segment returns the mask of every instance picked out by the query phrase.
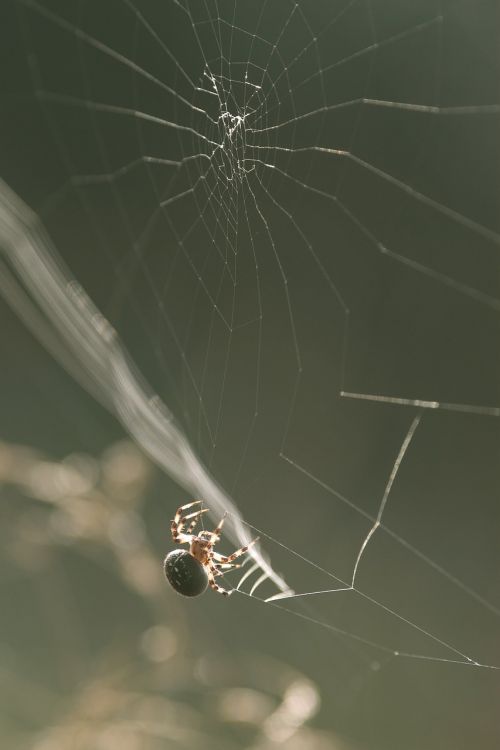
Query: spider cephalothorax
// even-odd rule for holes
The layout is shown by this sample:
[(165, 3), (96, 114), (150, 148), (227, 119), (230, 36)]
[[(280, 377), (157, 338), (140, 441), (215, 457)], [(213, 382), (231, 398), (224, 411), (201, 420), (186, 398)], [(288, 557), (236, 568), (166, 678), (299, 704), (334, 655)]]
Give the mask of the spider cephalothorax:
[(226, 596), (232, 593), (217, 584), (215, 578), (224, 574), (224, 571), (240, 567), (234, 560), (244, 554), (258, 540), (256, 539), (227, 556), (215, 552), (214, 546), (219, 539), (225, 516), (213, 531), (202, 531), (197, 534), (193, 533), (200, 516), (209, 509), (201, 509), (187, 515), (183, 512), (202, 501), (195, 501), (180, 507), (171, 523), (171, 530), (173, 541), (182, 544), (189, 544), (189, 550), (174, 550), (167, 555), (164, 562), (165, 575), (172, 586), (178, 593), (187, 596), (196, 596), (204, 592), (208, 585), (216, 591)]

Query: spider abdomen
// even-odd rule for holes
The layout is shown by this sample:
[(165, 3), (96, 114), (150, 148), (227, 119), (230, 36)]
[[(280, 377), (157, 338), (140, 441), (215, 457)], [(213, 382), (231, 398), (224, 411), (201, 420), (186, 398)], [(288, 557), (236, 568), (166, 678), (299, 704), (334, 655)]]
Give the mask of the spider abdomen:
[(167, 579), (174, 589), (183, 596), (192, 597), (202, 594), (206, 589), (208, 585), (208, 578), (207, 573), (204, 567), (191, 553), (186, 550), (177, 549), (170, 552), (166, 557), (164, 561), (164, 571)]

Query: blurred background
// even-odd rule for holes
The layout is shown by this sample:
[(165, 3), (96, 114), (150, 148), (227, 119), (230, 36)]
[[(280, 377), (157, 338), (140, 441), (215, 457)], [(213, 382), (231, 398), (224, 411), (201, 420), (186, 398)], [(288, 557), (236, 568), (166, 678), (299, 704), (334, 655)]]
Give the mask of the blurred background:
[(285, 1), (202, 0), (6, 0), (0, 9), (1, 115), (0, 177), (39, 215), (66, 266), (117, 331), (137, 366), (169, 409), (218, 483), (230, 494), (275, 567), (297, 593), (331, 590), (350, 580), (358, 553), (376, 517), (391, 472), (415, 414), (423, 414), (389, 495), (382, 522), (363, 553), (354, 590), (263, 603), (264, 593), (247, 585), (227, 600), (210, 591), (192, 602), (175, 595), (163, 578), (162, 560), (171, 545), (169, 525), (177, 507), (193, 499), (152, 464), (119, 423), (74, 382), (14, 314), (9, 297), (0, 300), (0, 586), (0, 740), (11, 750), (124, 750), (198, 747), (309, 750), (438, 750), (498, 747), (500, 686), (499, 397), (498, 3), (429, 0)]

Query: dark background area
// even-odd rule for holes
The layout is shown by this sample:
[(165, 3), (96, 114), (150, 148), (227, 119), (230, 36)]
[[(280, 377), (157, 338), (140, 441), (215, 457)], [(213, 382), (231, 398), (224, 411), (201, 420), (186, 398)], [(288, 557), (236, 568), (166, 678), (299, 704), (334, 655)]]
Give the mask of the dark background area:
[[(348, 582), (416, 408), (341, 397), (340, 391), (455, 404), (457, 409), (426, 409), (391, 491), (382, 522), (363, 555), (354, 591), (291, 599), (268, 605), (240, 593), (227, 600), (210, 592), (194, 601), (181, 600), (162, 582), (161, 559), (170, 546), (169, 518), (189, 498), (127, 441), (122, 428), (57, 365), (1, 300), (0, 485), (1, 496), (0, 736), (7, 747), (43, 750), (196, 747), (247, 748), (485, 749), (498, 747), (499, 640), (498, 357), (498, 4), (493, 2), (326, 2), (190, 2), (3, 2), (2, 7), (0, 176), (39, 214), (66, 266), (117, 330), (138, 367), (175, 416), (205, 464), (260, 535), (274, 566), (297, 592), (337, 588), (333, 575)], [(227, 114), (244, 118), (232, 144), (224, 130)]]

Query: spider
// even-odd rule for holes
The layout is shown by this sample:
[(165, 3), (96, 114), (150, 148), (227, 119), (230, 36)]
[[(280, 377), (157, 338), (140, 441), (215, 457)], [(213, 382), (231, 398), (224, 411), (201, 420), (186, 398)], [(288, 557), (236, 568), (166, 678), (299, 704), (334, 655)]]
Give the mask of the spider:
[(191, 597), (199, 595), (205, 591), (208, 585), (214, 590), (227, 597), (232, 592), (223, 588), (216, 583), (215, 578), (224, 574), (224, 572), (241, 566), (232, 561), (246, 553), (250, 547), (259, 540), (255, 539), (246, 546), (240, 548), (227, 557), (214, 551), (214, 546), (219, 539), (226, 515), (221, 520), (214, 531), (202, 531), (197, 534), (193, 533), (197, 523), (203, 513), (208, 512), (207, 508), (198, 510), (184, 516), (185, 511), (203, 501), (194, 501), (178, 508), (171, 524), (171, 530), (173, 541), (181, 544), (189, 544), (189, 551), (177, 549), (170, 552), (164, 560), (164, 571), (168, 581), (179, 594)]

